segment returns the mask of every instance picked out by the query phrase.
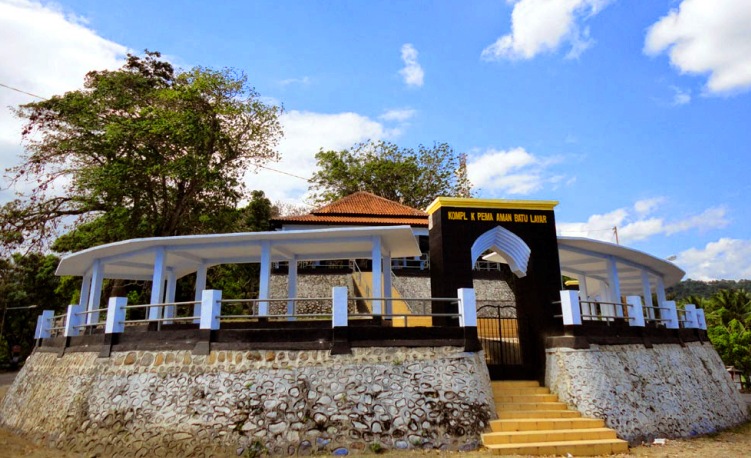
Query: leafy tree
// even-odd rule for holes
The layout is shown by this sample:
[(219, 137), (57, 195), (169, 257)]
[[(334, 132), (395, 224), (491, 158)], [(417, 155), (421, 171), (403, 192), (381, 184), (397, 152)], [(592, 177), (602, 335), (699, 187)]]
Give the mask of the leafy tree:
[(751, 378), (751, 329), (747, 329), (741, 322), (736, 319), (732, 319), (727, 325), (719, 325), (709, 328), (708, 333), (709, 337), (724, 363), (733, 366), (740, 371), (745, 382), (745, 387), (749, 389)]
[(751, 324), (751, 295), (746, 290), (742, 289), (733, 290), (723, 289), (714, 294), (708, 302), (708, 322), (713, 325), (719, 325), (728, 326), (731, 321), (736, 320), (745, 325)]
[(467, 197), (471, 196), (471, 185), (466, 174), (466, 160), (463, 155), (457, 154), (447, 143), (437, 143), (430, 147), (420, 145), (416, 150), (400, 147), (392, 143), (380, 141), (357, 144), (349, 150), (335, 151), (321, 151), (316, 154), (318, 169), (311, 180), (312, 200), (316, 203), (327, 203), (358, 191), (367, 191), (388, 199), (396, 201), (415, 208), (424, 208), (431, 203), (434, 198), (442, 195)]
[(27, 180), (35, 182), (34, 189), (0, 208), (0, 237), (7, 251), (20, 246), (43, 247), (72, 220), (74, 228), (55, 243), (55, 250), (67, 251), (134, 237), (175, 235), (224, 231), (231, 225), (236, 206), (245, 193), (242, 178), (248, 168), (276, 158), (275, 147), (281, 134), (279, 108), (262, 103), (244, 75), (231, 69), (215, 70), (198, 67), (188, 71), (177, 71), (156, 52), (146, 52), (144, 57), (129, 55), (122, 69), (89, 72), (82, 89), (18, 107), (16, 114), (27, 121), (22, 133), (27, 153), (20, 165), (8, 171), (12, 183)]

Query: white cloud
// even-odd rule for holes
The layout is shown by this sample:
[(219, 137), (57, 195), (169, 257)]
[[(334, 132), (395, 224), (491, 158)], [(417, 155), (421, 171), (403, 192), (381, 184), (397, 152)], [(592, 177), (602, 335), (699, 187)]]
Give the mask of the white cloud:
[(424, 72), (417, 60), (418, 52), (412, 44), (408, 43), (401, 46), (401, 58), (405, 66), (399, 72), (402, 76), (406, 85), (418, 87), (422, 87), (424, 83)]
[(523, 148), (518, 147), (508, 150), (500, 150), (490, 149), (478, 155), (470, 155), (467, 166), (468, 176), (473, 185), (486, 193), (495, 194), (528, 194), (543, 188), (545, 184), (556, 184), (563, 181), (565, 177), (558, 175), (552, 175), (547, 172), (548, 167), (560, 161), (558, 157), (541, 158), (528, 152)]
[(692, 248), (678, 254), (674, 262), (686, 271), (686, 278), (701, 280), (733, 279), (731, 280), (751, 279), (751, 240), (745, 240), (726, 238), (721, 238), (717, 241), (708, 243), (704, 248)]
[(664, 52), (668, 53), (671, 63), (683, 73), (700, 74), (709, 74), (707, 89), (714, 94), (751, 88), (751, 3), (747, 0), (683, 0), (677, 9), (673, 9), (648, 29), (644, 49), (647, 54), (656, 55)]
[(684, 105), (690, 103), (691, 99), (692, 99), (690, 90), (685, 90), (675, 86), (670, 86), (674, 93), (673, 96), (672, 105), (677, 106)]
[(286, 86), (290, 85), (295, 84), (306, 86), (310, 84), (312, 80), (307, 76), (303, 76), (305, 77), (297, 78), (290, 78), (279, 81), (280, 86)]
[[(0, 56), (0, 83), (44, 97), (80, 88), (85, 74), (91, 70), (121, 67), (127, 48), (98, 36), (96, 32), (86, 27), (84, 19), (68, 15), (52, 6), (26, 0), (5, 0), (0, 3)], [(17, 164), (23, 151), (21, 145), (21, 133), (22, 122), (14, 117), (8, 107), (31, 102), (39, 99), (0, 86), (0, 171)], [(9, 192), (0, 194), (0, 203), (12, 197)]]
[(666, 221), (666, 217), (658, 216), (648, 216), (657, 210), (666, 200), (662, 198), (654, 198), (637, 201), (631, 208), (620, 208), (604, 214), (597, 214), (590, 216), (586, 222), (577, 222), (571, 223), (561, 222), (557, 224), (558, 234), (566, 236), (583, 237), (612, 242), (616, 242), (613, 228), (617, 227), (619, 242), (626, 245), (632, 242), (648, 239), (657, 235), (670, 235), (691, 230), (697, 230), (701, 232), (725, 227), (729, 224), (724, 207), (712, 207), (697, 215), (693, 215), (676, 220)]
[[(326, 114), (292, 110), (283, 114), (281, 118), (284, 134), (278, 149), (282, 158), (279, 162), (266, 164), (271, 168), (296, 175), (307, 179), (313, 176), (316, 166), (315, 155), (321, 148), (325, 150), (340, 150), (349, 148), (357, 143), (371, 139), (379, 139), (393, 136), (394, 132), (378, 122), (356, 113), (348, 113)], [(262, 189), (272, 201), (282, 201), (292, 203), (299, 203), (305, 198), (309, 183), (303, 179), (261, 168), (256, 172), (251, 171), (246, 174), (245, 181), (249, 189)]]
[(389, 110), (379, 116), (379, 119), (386, 121), (405, 122), (412, 118), (416, 115), (416, 110), (409, 108), (401, 108), (399, 109), (395, 109)]
[(482, 59), (490, 61), (504, 59), (530, 59), (543, 52), (555, 51), (564, 43), (570, 44), (571, 48), (566, 57), (576, 58), (594, 43), (589, 36), (589, 28), (581, 26), (585, 21), (599, 13), (611, 0), (515, 0), (511, 20), (511, 33), (500, 37), (497, 41), (484, 49), (481, 55)]

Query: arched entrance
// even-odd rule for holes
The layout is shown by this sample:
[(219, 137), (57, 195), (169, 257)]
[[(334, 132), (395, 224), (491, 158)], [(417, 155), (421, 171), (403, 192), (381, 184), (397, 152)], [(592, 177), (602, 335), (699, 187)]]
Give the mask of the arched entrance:
[[(473, 288), (473, 267), (476, 260), (488, 251), (501, 257), (514, 274), (513, 289), (516, 299), (516, 307), (512, 314), (501, 304), (479, 310), (478, 318), (496, 318), (495, 331), (486, 330), (485, 343), (491, 377), (495, 379), (544, 379), (545, 338), (562, 330), (560, 323), (556, 321), (555, 315), (561, 313), (558, 305), (561, 279), (553, 208), (558, 202), (546, 201), (521, 201), (456, 198), (438, 198), (428, 207), (429, 221), (431, 292), (433, 297), (448, 297), (459, 288)], [(445, 303), (435, 303), (434, 312), (454, 313), (456, 307)], [(453, 325), (447, 319), (444, 325)]]
[[(527, 377), (530, 371), (525, 366), (525, 351), (529, 351), (531, 336), (528, 319), (523, 311), (517, 311), (516, 302), (503, 301), (500, 297), (490, 297), (480, 300), (478, 297), (477, 324), (478, 338), (482, 346), (490, 375), (494, 379), (515, 379)], [(472, 265), (482, 258), (507, 265), (516, 278), (526, 277), (531, 251), (528, 245), (519, 237), (510, 231), (500, 226), (496, 226), (479, 236), (472, 245), (471, 250)]]

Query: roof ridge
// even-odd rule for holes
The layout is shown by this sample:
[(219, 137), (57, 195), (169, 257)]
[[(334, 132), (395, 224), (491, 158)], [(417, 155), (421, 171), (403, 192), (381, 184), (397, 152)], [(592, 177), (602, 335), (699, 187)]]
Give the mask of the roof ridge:
[(423, 211), (366, 191), (358, 191), (312, 211), (311, 215), (364, 215), (383, 216), (390, 215), (427, 217), (427, 213)]

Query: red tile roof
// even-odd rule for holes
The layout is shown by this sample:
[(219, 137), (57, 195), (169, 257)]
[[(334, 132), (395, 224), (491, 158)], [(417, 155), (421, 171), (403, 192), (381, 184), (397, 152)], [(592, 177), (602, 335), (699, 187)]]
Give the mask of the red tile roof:
[(283, 222), (297, 222), (315, 224), (325, 224), (388, 225), (395, 225), (428, 226), (427, 213), (367, 192), (362, 191), (347, 196), (332, 203), (314, 210), (309, 215), (291, 216), (278, 218), (274, 221)]

